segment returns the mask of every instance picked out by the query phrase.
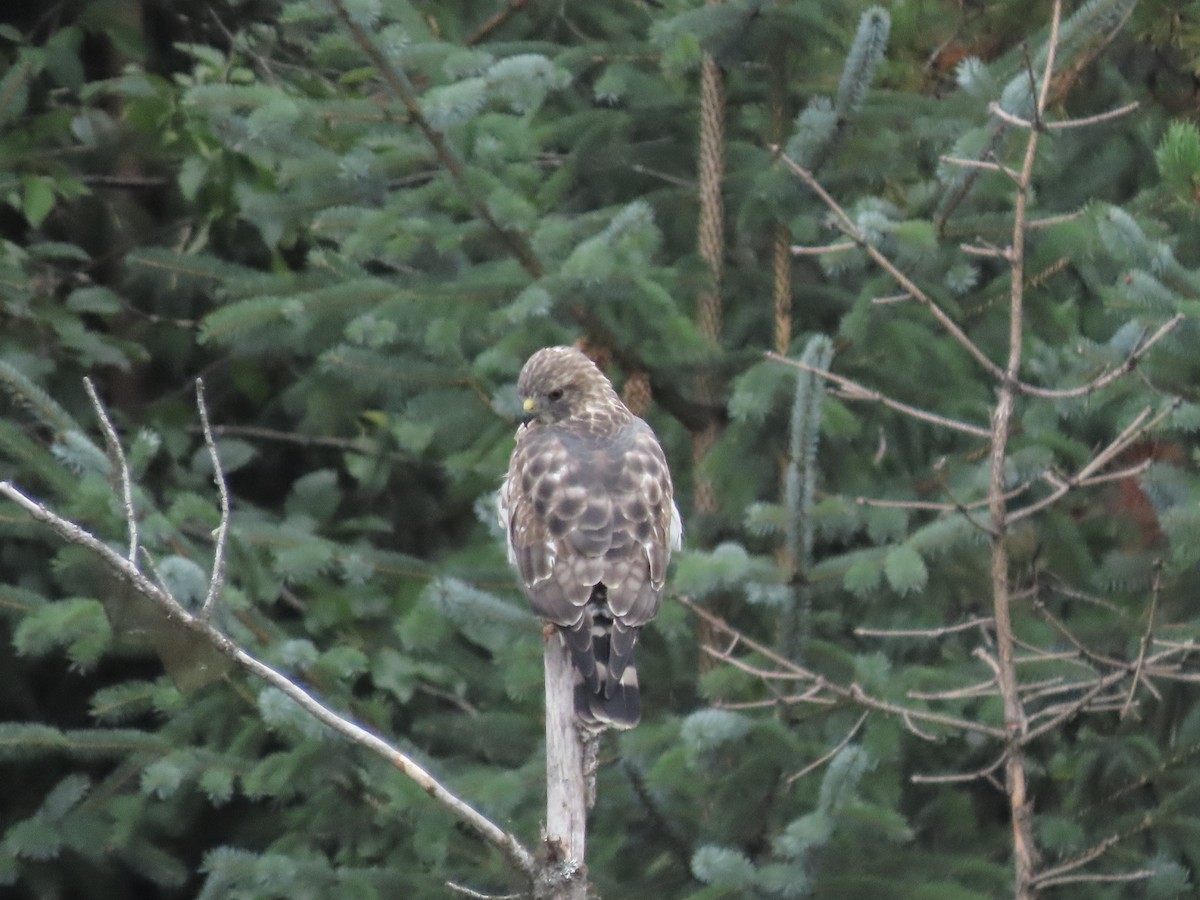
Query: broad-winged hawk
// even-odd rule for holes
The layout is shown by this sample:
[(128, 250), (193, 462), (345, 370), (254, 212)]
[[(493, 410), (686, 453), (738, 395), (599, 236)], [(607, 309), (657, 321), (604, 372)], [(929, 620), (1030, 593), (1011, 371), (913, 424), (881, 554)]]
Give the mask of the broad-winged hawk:
[(659, 612), (670, 552), (680, 546), (682, 529), (665, 456), (650, 426), (627, 410), (604, 373), (580, 351), (571, 347), (551, 347), (536, 352), (522, 368), (517, 387), (530, 421), (519, 427), (509, 469), (499, 493), (500, 520), (508, 535), (508, 559), (518, 570), (524, 591), (537, 615), (557, 625), (569, 649), (576, 672), (575, 703), (577, 717), (585, 726), (631, 728), (640, 718), (640, 698), (633, 653), (641, 627)]

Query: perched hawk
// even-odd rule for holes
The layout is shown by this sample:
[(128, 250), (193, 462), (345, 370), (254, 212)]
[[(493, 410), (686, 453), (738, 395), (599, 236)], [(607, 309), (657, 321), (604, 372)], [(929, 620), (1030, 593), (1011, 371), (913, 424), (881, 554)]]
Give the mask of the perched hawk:
[(624, 406), (606, 376), (578, 349), (560, 346), (540, 350), (527, 361), (519, 376), (518, 391), (532, 420), (518, 428), (515, 448), (498, 498), (501, 524), (507, 532), (509, 561), (518, 569), (524, 591), (537, 614), (558, 626), (570, 651), (576, 672), (575, 701), (577, 719), (586, 726), (632, 728), (640, 717), (639, 687), (633, 656), (640, 628), (659, 611), (670, 552), (680, 546), (682, 527), (664, 454), (651, 428)]

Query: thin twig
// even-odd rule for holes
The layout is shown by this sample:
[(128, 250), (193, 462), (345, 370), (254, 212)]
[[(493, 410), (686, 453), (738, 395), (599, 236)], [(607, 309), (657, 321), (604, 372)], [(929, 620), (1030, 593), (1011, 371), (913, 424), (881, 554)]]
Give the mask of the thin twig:
[(1151, 589), (1151, 596), (1149, 609), (1147, 613), (1147, 622), (1139, 643), (1139, 650), (1132, 677), (1129, 691), (1125, 706), (1121, 713), (1121, 718), (1125, 718), (1134, 699), (1138, 685), (1143, 673), (1147, 649), (1150, 643), (1153, 631), (1155, 614), (1162, 585), (1162, 559), (1155, 561), (1155, 573)]
[[(1101, 857), (1123, 840), (1147, 830), (1153, 823), (1151, 816), (1146, 816), (1136, 825), (1124, 832), (1111, 835), (1084, 851), (1058, 865), (1046, 869), (1034, 876), (1032, 880), (1033, 884), (1042, 887), (1052, 883), (1067, 883), (1063, 877)], [(1072, 880), (1088, 880), (1092, 881), (1108, 879), (1121, 880), (1121, 876), (1102, 875), (1082, 876), (1072, 876)]]
[(990, 437), (989, 429), (952, 419), (905, 404), (838, 374), (806, 364), (771, 351), (766, 351), (766, 358), (809, 372), (832, 382), (847, 391), (847, 398), (876, 402), (914, 418), (983, 438)]
[(118, 475), (126, 523), (129, 539), (128, 560), (136, 565), (139, 547), (138, 525), (134, 504), (130, 472), (125, 454), (114, 426), (90, 378), (84, 377), (84, 385), (102, 428), (109, 458), (116, 470)]
[(831, 760), (847, 746), (857, 733), (864, 723), (869, 715), (869, 711), (864, 711), (857, 721), (843, 738), (831, 750), (786, 779), (784, 784), (789, 787), (796, 781), (818, 768), (826, 762)]
[(1002, 370), (979, 348), (941, 307), (875, 246), (870, 243), (843, 207), (829, 194), (812, 173), (797, 163), (775, 146), (773, 150), (790, 170), (799, 177), (822, 201), (833, 213), (842, 229), (857, 243), (863, 247), (880, 268), (884, 269), (901, 287), (928, 309), (943, 328), (987, 371), (995, 377), (1002, 377)]
[(1074, 883), (1116, 883), (1147, 880), (1156, 874), (1155, 869), (1142, 869), (1131, 872), (1108, 874), (1081, 874), (1049, 878), (1038, 878), (1037, 883), (1038, 888), (1044, 888)]
[(1043, 388), (1021, 382), (1017, 385), (1021, 392), (1044, 399), (1065, 399), (1084, 396), (1095, 392), (1134, 370), (1140, 361), (1152, 347), (1182, 323), (1187, 317), (1182, 313), (1177, 313), (1143, 342), (1139, 343), (1121, 364), (1101, 374), (1091, 381), (1078, 387), (1063, 389), (1053, 389)]
[(498, 28), (516, 13), (528, 5), (529, 0), (510, 0), (507, 6), (495, 14), (465, 41), (466, 46), (475, 46), (487, 38)]
[(1053, 504), (1070, 491), (1077, 488), (1135, 476), (1149, 468), (1152, 460), (1145, 460), (1132, 467), (1104, 475), (1097, 475), (1098, 470), (1104, 467), (1142, 435), (1156, 426), (1176, 410), (1182, 401), (1176, 399), (1152, 418), (1148, 418), (1152, 408), (1147, 405), (1126, 428), (1072, 477), (1062, 479), (1048, 473), (1045, 477), (1054, 486), (1054, 490), (1046, 497), (1009, 514), (1008, 521), (1012, 522), (1029, 516)]
[(994, 624), (991, 617), (978, 617), (961, 623), (936, 628), (924, 629), (877, 629), (859, 626), (854, 629), (854, 634), (858, 636), (892, 637), (917, 637), (932, 638)]
[(1140, 102), (1134, 101), (1123, 106), (1098, 114), (1086, 117), (1059, 121), (1045, 124), (1047, 130), (1062, 130), (1090, 126), (1107, 122), (1132, 112), (1139, 108)]
[(860, 245), (853, 241), (847, 241), (838, 243), (820, 246), (812, 246), (792, 245), (790, 248), (791, 253), (798, 256), (817, 255), (823, 255), (829, 253), (845, 252), (854, 249)]
[(197, 377), (195, 385), (197, 407), (203, 431), (206, 446), (208, 450), (213, 468), (213, 477), (219, 494), (220, 518), (218, 526), (214, 533), (214, 552), (212, 569), (207, 592), (200, 615), (206, 622), (211, 618), (217, 601), (223, 589), (225, 580), (225, 555), (230, 515), (230, 505), (226, 481), (220, 462), (219, 455), (212, 431), (205, 399), (203, 380)]
[(905, 720), (913, 719), (965, 731), (983, 734), (1000, 739), (1005, 735), (1002, 729), (963, 718), (907, 707), (869, 695), (859, 684), (843, 685), (832, 681), (800, 665), (747, 636), (720, 617), (705, 609), (683, 595), (675, 595), (679, 602), (718, 630), (737, 639), (730, 649), (740, 643), (749, 650), (765, 657), (779, 668), (769, 672), (732, 657), (726, 652), (707, 646), (701, 647), (705, 652), (734, 666), (764, 679), (794, 681), (810, 680), (815, 687), (825, 690), (843, 700), (848, 700), (865, 707), (889, 713)]
[(968, 168), (999, 172), (1014, 180), (1018, 177), (1018, 173), (1010, 167), (993, 161), (975, 160), (945, 155), (939, 156), (939, 160), (944, 162)]
[(538, 870), (538, 864), (530, 852), (520, 842), (447, 788), (411, 757), (382, 738), (326, 706), (289, 678), (256, 658), (199, 616), (191, 614), (172, 597), (152, 581), (135, 565), (90, 533), (27, 496), (9, 482), (1, 481), (0, 494), (24, 509), (32, 518), (47, 525), (68, 542), (88, 550), (117, 576), (157, 606), (167, 618), (202, 636), (209, 644), (247, 671), (286, 694), (314, 718), (353, 742), (368, 749), (387, 761), (465, 824), (500, 851), (515, 869), (532, 879)]
[(941, 775), (928, 775), (914, 774), (909, 779), (914, 783), (959, 783), (973, 781), (988, 777), (1004, 763), (1006, 754), (1001, 754), (998, 758), (988, 765), (974, 771)]

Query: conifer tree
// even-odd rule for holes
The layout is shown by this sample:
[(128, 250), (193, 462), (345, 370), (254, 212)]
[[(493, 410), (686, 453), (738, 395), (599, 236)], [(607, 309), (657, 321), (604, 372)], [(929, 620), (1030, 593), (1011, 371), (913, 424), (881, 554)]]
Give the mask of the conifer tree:
[[(491, 502), (519, 416), (514, 377), (530, 350), (581, 340), (662, 434), (682, 498), (711, 489), (712, 506), (684, 509), (688, 537), (669, 601), (639, 650), (646, 711), (640, 727), (603, 743), (587, 858), (590, 886), (603, 897), (1186, 896), (1197, 871), (1196, 555), (1196, 314), (1200, 135), (1188, 115), (1195, 26), (1183, 6), (1099, 0), (1066, 4), (1056, 29), (1045, 4), (700, 3), (598, 4), (301, 0), (280, 4), (83, 2), (53, 12), (0, 12), (0, 477), (80, 525), (202, 617), (219, 546), (227, 575), (209, 624), (260, 660), (393, 745), (502, 830), (534, 848), (543, 816), (540, 635), (506, 567)], [(93, 553), (54, 534), (7, 500), (0, 515), (0, 735), (0, 886), (18, 896), (425, 897), (527, 890), (520, 866), (381, 758), (336, 737), (276, 685), (257, 681), (109, 574)], [(702, 85), (718, 75), (724, 93), (721, 233), (700, 251)], [(231, 507), (224, 519), (192, 386), (199, 375)], [(703, 326), (696, 298), (720, 285), (720, 328)], [(115, 428), (103, 429), (82, 378), (87, 375)], [(696, 435), (715, 437), (693, 469)]]

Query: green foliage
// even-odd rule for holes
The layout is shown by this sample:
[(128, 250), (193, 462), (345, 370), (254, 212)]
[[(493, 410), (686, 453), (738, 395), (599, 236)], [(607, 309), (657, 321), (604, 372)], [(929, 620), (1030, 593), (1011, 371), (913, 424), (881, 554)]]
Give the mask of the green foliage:
[(1196, 202), (1197, 193), (1200, 189), (1200, 130), (1192, 123), (1177, 121), (1171, 123), (1156, 149), (1155, 158), (1165, 186), (1177, 199), (1189, 204)]
[[(201, 374), (232, 499), (225, 588), (214, 621), (236, 641), (354, 720), (395, 740), (468, 801), (533, 846), (543, 818), (539, 631), (506, 566), (492, 498), (520, 415), (514, 378), (532, 349), (583, 338), (630, 397), (649, 378), (647, 418), (664, 440), (688, 530), (669, 590), (711, 605), (769, 652), (733, 646), (739, 669), (696, 648), (727, 649), (670, 598), (637, 647), (645, 708), (640, 728), (603, 742), (588, 867), (602, 897), (994, 897), (1013, 893), (1006, 799), (983, 778), (955, 786), (916, 777), (987, 771), (1002, 749), (989, 735), (860, 706), (849, 689), (830, 703), (807, 703), (803, 679), (763, 679), (789, 659), (880, 701), (1004, 729), (1002, 704), (979, 686), (992, 676), (987, 430), (998, 382), (842, 233), (823, 205), (770, 156), (774, 143), (816, 174), (857, 224), (1000, 366), (1008, 353), (1009, 265), (962, 249), (1010, 243), (1014, 191), (1005, 173), (950, 163), (949, 156), (1020, 168), (1026, 135), (988, 107), (1028, 117), (1049, 34), (1045, 4), (849, 3), (486, 4), (346, 3), (363, 44), (324, 1), (162, 5), (83, 0), (47, 16), (5, 9), (0, 29), (0, 475), (126, 553), (130, 539), (115, 468), (80, 378), (93, 378), (124, 442), (146, 571), (193, 608), (206, 597), (220, 512), (192, 395)], [(1048, 117), (1087, 116), (1140, 100), (1138, 111), (1094, 126), (1044, 132), (1028, 209), (1021, 381), (1072, 396), (1019, 394), (1004, 470), (1011, 510), (1071, 490), (1005, 535), (1031, 728), (1054, 718), (1070, 682), (1120, 659), (1126, 673), (1097, 710), (1076, 714), (1027, 745), (1035, 833), (1047, 868), (1126, 833), (1082, 873), (1150, 872), (1144, 881), (1055, 885), (1054, 897), (1184, 897), (1196, 881), (1198, 705), (1182, 649), (1200, 636), (1193, 600), (1200, 564), (1197, 478), (1200, 136), (1189, 118), (1199, 25), (1188, 4), (1092, 0), (1066, 10)], [(233, 670), (73, 547), (5, 502), (0, 518), (0, 777), (0, 884), (19, 897), (442, 897), (448, 881), (502, 896), (525, 888), (502, 861), (411, 783), (309, 718), (290, 698)], [(710, 277), (696, 257), (698, 70), (706, 53), (720, 66), (726, 93), (724, 329), (716, 346), (697, 327), (694, 298)], [(761, 350), (790, 344), (786, 355), (972, 428), (948, 429), (764, 357)], [(826, 249), (792, 259), (792, 333), (773, 336), (778, 240)], [(1147, 409), (1163, 418), (1092, 475), (1135, 474), (1082, 486), (1077, 474)], [(692, 441), (710, 421), (721, 435), (697, 470)], [(692, 492), (704, 477), (717, 501), (698, 510)], [(1098, 390), (1082, 389), (1105, 372), (1127, 370)]]

